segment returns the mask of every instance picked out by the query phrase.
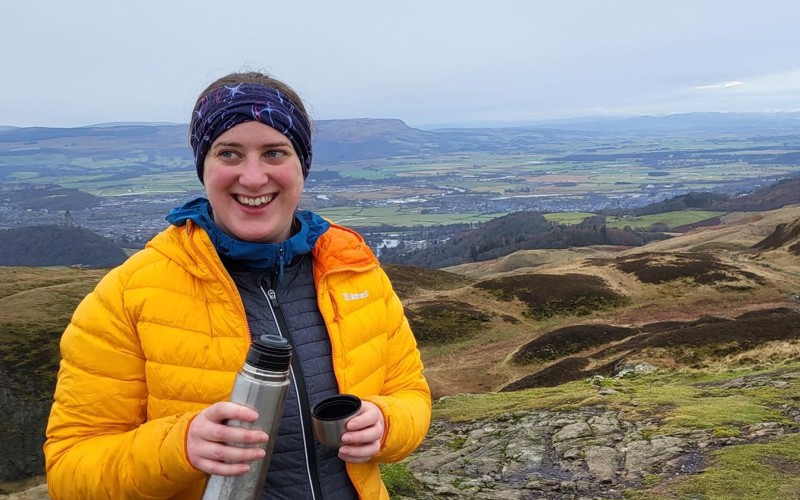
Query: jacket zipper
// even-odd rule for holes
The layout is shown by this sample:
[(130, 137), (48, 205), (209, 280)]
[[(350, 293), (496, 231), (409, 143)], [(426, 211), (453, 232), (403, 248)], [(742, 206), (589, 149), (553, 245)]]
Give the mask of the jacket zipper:
[[(312, 499), (322, 498), (322, 492), (320, 486), (320, 482), (313, 436), (311, 432), (311, 413), (308, 404), (303, 404), (308, 400), (302, 367), (296, 354), (291, 360), (291, 367), (292, 381), (297, 397), (303, 443), (303, 448), (306, 460), (307, 475), (311, 489)], [(285, 338), (293, 345), (290, 330), (277, 301), (276, 294), (273, 288), (266, 290), (259, 284), (260, 288), (266, 299), (280, 336)]]

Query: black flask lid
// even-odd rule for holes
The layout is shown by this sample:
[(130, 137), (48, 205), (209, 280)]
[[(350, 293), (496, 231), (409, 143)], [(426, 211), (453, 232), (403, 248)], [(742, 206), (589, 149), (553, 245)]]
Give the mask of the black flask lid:
[(277, 335), (261, 335), (253, 340), (247, 355), (246, 364), (262, 370), (275, 371), (283, 372), (289, 369), (292, 353), (292, 347), (285, 338)]

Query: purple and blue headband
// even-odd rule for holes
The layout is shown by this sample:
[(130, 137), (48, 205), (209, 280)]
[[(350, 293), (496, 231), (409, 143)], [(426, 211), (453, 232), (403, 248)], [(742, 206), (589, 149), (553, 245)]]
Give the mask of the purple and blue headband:
[(258, 84), (241, 83), (233, 86), (224, 86), (204, 96), (196, 106), (189, 127), (191, 144), (198, 176), (203, 183), (203, 165), (206, 155), (212, 144), (221, 134), (239, 124), (250, 121), (258, 121), (273, 128), (287, 137), (298, 155), (304, 179), (308, 176), (312, 161), (311, 125), (302, 111), (280, 91)]

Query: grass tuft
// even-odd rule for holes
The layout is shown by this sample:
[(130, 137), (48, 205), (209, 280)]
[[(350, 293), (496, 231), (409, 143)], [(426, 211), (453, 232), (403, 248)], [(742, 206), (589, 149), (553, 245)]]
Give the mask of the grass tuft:
[(390, 497), (404, 496), (413, 498), (419, 493), (421, 486), (419, 482), (403, 462), (398, 463), (382, 464), (380, 466), (382, 478), (390, 494)]

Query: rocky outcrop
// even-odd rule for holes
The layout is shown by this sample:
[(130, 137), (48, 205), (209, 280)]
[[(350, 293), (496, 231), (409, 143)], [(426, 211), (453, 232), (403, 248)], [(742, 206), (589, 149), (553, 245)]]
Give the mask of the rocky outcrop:
[(8, 495), (0, 495), (0, 499), (5, 500), (50, 500), (48, 489), (46, 484), (43, 484), (21, 492)]
[[(712, 430), (684, 430), (652, 435), (657, 422), (650, 420), (631, 421), (622, 411), (613, 411), (602, 404), (571, 411), (529, 411), (507, 414), (497, 418), (460, 423), (435, 421), (425, 442), (406, 464), (420, 483), (421, 492), (414, 495), (415, 499), (465, 498), (478, 499), (564, 499), (623, 498), (624, 489), (641, 489), (645, 476), (656, 475), (665, 478), (696, 473), (702, 469), (710, 451), (727, 445), (760, 442), (798, 431), (798, 427), (782, 422), (763, 422), (744, 427), (737, 437), (717, 437)], [(728, 383), (731, 388), (757, 387), (767, 384), (779, 389), (786, 387), (788, 379), (800, 377), (800, 371), (775, 377), (754, 377), (737, 379)], [(784, 415), (800, 423), (800, 411), (788, 404), (782, 408)]]
[[(761, 422), (742, 427), (737, 436), (720, 436), (707, 429), (682, 429), (669, 432), (653, 432), (659, 427), (658, 415), (638, 420), (631, 419), (623, 410), (613, 410), (603, 404), (566, 411), (520, 411), (489, 419), (466, 422), (434, 421), (423, 445), (407, 460), (406, 465), (419, 483), (419, 491), (410, 496), (393, 495), (393, 499), (418, 500), (461, 498), (492, 500), (579, 500), (625, 498), (625, 490), (642, 488), (649, 475), (665, 479), (697, 473), (704, 469), (711, 451), (731, 445), (764, 442), (792, 433), (800, 432), (800, 411), (787, 393), (779, 409), (786, 420)], [(779, 391), (792, 389), (792, 381), (800, 379), (800, 371), (741, 377), (720, 383), (715, 387), (737, 391), (767, 386)], [(48, 500), (46, 486), (40, 486), (19, 494), (0, 498), (4, 500)], [(601, 377), (589, 381), (600, 395), (613, 393), (613, 389), (603, 386)], [(620, 373), (646, 373), (651, 367), (643, 365), (624, 369)]]

